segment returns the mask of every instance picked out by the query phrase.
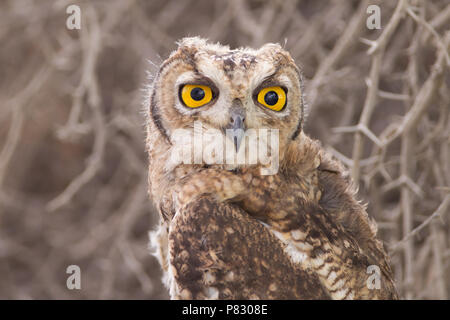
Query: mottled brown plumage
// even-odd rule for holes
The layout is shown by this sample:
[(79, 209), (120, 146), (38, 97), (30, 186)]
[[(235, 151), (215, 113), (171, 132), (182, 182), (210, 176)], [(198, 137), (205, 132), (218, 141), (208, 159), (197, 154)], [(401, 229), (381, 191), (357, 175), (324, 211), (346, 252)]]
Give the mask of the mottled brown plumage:
[[(148, 133), (150, 193), (161, 214), (161, 226), (152, 235), (151, 242), (157, 251), (172, 298), (191, 299), (217, 298), (252, 299), (389, 299), (397, 297), (387, 256), (380, 241), (376, 237), (376, 224), (368, 216), (364, 207), (355, 198), (355, 192), (343, 166), (328, 155), (317, 142), (312, 140), (303, 133), (302, 126), (304, 115), (300, 74), (292, 58), (279, 45), (269, 44), (258, 50), (247, 49), (231, 50), (227, 47), (209, 44), (202, 39), (188, 38), (181, 42), (178, 49), (163, 63), (150, 91), (148, 103)], [(261, 175), (263, 163), (243, 164), (189, 164), (177, 162), (171, 158), (176, 142), (172, 137), (175, 129), (193, 127), (193, 122), (201, 119), (204, 128), (217, 128), (223, 132), (230, 120), (230, 112), (235, 112), (236, 104), (245, 115), (246, 129), (266, 128), (279, 130), (279, 169), (275, 174)], [(220, 90), (219, 97), (209, 105), (193, 110), (183, 109), (178, 92), (180, 85), (198, 81), (209, 81)], [(278, 112), (262, 109), (252, 97), (266, 83), (286, 86), (287, 100), (286, 108)], [(380, 269), (380, 288), (375, 288), (369, 284), (371, 265)], [(248, 144), (243, 147), (251, 150)]]

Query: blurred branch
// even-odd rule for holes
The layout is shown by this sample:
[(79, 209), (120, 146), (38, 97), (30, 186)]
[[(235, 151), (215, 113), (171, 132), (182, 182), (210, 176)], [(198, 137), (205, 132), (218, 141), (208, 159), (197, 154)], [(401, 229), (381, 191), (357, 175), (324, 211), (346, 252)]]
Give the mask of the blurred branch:
[(407, 8), (407, 13), (417, 22), (423, 25), (435, 38), (437, 42), (441, 48), (442, 52), (444, 55), (446, 60), (447, 66), (449, 66), (450, 68), (450, 57), (447, 51), (447, 47), (442, 40), (439, 35), (436, 31), (431, 24), (427, 23), (426, 21), (415, 14), (411, 8)]
[[(367, 54), (373, 55), (369, 79), (368, 89), (363, 109), (358, 125), (359, 128), (364, 128), (366, 132), (371, 132), (368, 128), (370, 120), (376, 104), (378, 95), (378, 89), (381, 65), (383, 60), (384, 51), (389, 40), (400, 22), (406, 8), (407, 0), (399, 0), (396, 8), (386, 27), (381, 35), (376, 41), (372, 42), (372, 45)], [(353, 181), (357, 184), (359, 183), (360, 175), (360, 161), (363, 151), (363, 137), (359, 131), (355, 133), (355, 137), (352, 155), (353, 162), (352, 173)]]
[(15, 108), (14, 107), (13, 112), (12, 119), (9, 130), (5, 145), (2, 150), (0, 154), (0, 189), (1, 189), (7, 168), (13, 154), (16, 148), (19, 141), (22, 130), (24, 119), (24, 115), (21, 107), (19, 106)]
[[(382, 137), (382, 148), (386, 147), (393, 141), (411, 128), (417, 125), (417, 123), (427, 108), (431, 105), (431, 101), (436, 95), (436, 93), (442, 83), (446, 62), (445, 58), (446, 54), (446, 50), (439, 50), (438, 58), (432, 68), (432, 72), (418, 93), (413, 105), (406, 115), (403, 118), (399, 125), (391, 133), (389, 129), (384, 131), (379, 135)], [(445, 45), (447, 49), (450, 43), (450, 31), (446, 35)]]
[(21, 136), (24, 119), (24, 108), (45, 83), (50, 74), (50, 67), (43, 67), (33, 78), (23, 90), (5, 103), (6, 110), (12, 110), (12, 120), (10, 124), (8, 133), (5, 144), (0, 154), (0, 191), (2, 188), (5, 176), (5, 175), (14, 152), (16, 149)]
[(312, 80), (308, 90), (307, 97), (309, 102), (311, 117), (315, 111), (314, 105), (316, 100), (319, 88), (322, 83), (325, 76), (331, 69), (341, 58), (345, 54), (347, 50), (354, 41), (355, 37), (360, 33), (363, 28), (363, 25), (366, 20), (366, 12), (369, 1), (365, 0), (360, 2), (360, 4), (355, 14), (354, 14), (347, 27), (338, 40), (337, 38), (336, 44), (333, 49), (321, 63)]
[(101, 99), (98, 91), (98, 87), (95, 70), (98, 57), (101, 51), (102, 46), (101, 37), (101, 31), (99, 27), (95, 10), (91, 8), (88, 12), (91, 24), (90, 23), (89, 37), (86, 41), (82, 41), (84, 55), (82, 77), (78, 88), (74, 96), (74, 103), (73, 108), (77, 108), (81, 105), (80, 100), (83, 93), (87, 92), (88, 98), (88, 102), (94, 114), (94, 121), (93, 126), (96, 132), (93, 149), (92, 153), (85, 170), (69, 184), (65, 190), (59, 195), (48, 203), (47, 208), (50, 211), (54, 211), (67, 204), (80, 189), (93, 178), (102, 165), (102, 161), (106, 140), (106, 132), (103, 115), (100, 109), (100, 103)]
[(433, 214), (429, 216), (426, 220), (417, 227), (414, 229), (409, 233), (401, 240), (393, 245), (390, 246), (389, 250), (391, 255), (395, 254), (396, 253), (401, 249), (403, 249), (406, 244), (424, 228), (429, 225), (432, 220), (440, 216), (442, 219), (447, 212), (447, 207), (449, 206), (450, 202), (450, 195), (448, 195)]

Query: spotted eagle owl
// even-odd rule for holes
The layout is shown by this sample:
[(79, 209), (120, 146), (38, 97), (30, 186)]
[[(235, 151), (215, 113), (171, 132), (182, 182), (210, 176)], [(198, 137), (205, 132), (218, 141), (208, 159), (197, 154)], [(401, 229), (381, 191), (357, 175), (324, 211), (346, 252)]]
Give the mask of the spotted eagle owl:
[(397, 299), (392, 272), (382, 244), (376, 237), (376, 224), (368, 215), (364, 206), (355, 199), (355, 189), (344, 167), (324, 151), (319, 144), (304, 133), (302, 127), (305, 115), (301, 73), (289, 53), (277, 44), (267, 44), (259, 49), (241, 48), (234, 50), (196, 37), (181, 39), (177, 49), (162, 64), (148, 91), (147, 145), (149, 154), (149, 192), (160, 214), (159, 228), (150, 233), (151, 242), (163, 270), (163, 278), (172, 299)]

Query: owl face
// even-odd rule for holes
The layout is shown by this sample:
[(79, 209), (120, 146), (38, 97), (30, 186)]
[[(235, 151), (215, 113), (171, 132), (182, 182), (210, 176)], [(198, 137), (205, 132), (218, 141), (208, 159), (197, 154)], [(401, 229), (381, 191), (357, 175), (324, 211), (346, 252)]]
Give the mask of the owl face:
[(279, 142), (280, 155), (288, 142), (297, 137), (300, 131), (303, 117), (303, 107), (301, 87), (301, 77), (298, 69), (290, 55), (277, 44), (267, 44), (256, 50), (247, 48), (231, 50), (226, 46), (211, 44), (200, 38), (185, 38), (179, 43), (179, 47), (162, 65), (154, 82), (150, 103), (150, 116), (165, 139), (172, 143), (176, 143), (173, 138), (174, 132), (180, 129), (194, 129), (196, 123), (204, 130), (212, 129), (226, 137), (228, 132), (233, 132), (235, 151), (239, 152), (242, 139), (248, 131), (262, 129), (277, 130)]

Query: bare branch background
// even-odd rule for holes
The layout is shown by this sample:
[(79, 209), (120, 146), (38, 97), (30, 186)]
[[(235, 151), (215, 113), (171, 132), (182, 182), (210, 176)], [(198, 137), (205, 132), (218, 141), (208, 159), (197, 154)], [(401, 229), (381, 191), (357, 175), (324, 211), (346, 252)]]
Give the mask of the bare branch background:
[[(303, 70), (309, 112), (306, 131), (346, 164), (359, 185), (359, 198), (368, 203), (369, 212), (379, 223), (379, 233), (391, 255), (399, 292), (404, 299), (449, 299), (450, 289), (450, 6), (448, 0), (350, 1), (272, 0), (193, 1), (133, 0), (77, 1), (82, 13), (81, 30), (67, 30), (65, 8), (74, 1), (8, 0), (0, 3), (0, 202), (0, 298), (17, 299), (100, 299), (111, 298), (162, 299), (169, 298), (160, 281), (159, 263), (147, 252), (148, 232), (157, 221), (157, 215), (147, 196), (147, 164), (144, 145), (144, 118), (141, 105), (149, 70), (152, 75), (180, 37), (198, 35), (233, 46), (259, 46), (266, 42), (278, 42), (286, 47)], [(66, 289), (66, 267), (72, 264), (80, 265), (82, 273), (82, 290)], [(370, 3), (380, 5), (382, 30), (370, 30), (366, 27), (367, 7)]]

